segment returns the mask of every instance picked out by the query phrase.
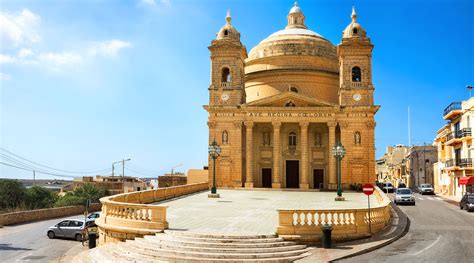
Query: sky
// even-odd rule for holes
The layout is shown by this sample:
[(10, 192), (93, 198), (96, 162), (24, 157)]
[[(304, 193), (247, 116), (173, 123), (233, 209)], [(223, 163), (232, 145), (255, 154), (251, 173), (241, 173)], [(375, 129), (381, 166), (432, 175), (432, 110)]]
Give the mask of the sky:
[[(241, 34), (241, 40), (248, 52), (263, 39), (286, 26), (286, 16), (293, 5), (292, 1), (219, 0), (207, 1), (150, 0), (18, 1), (2, 0), (0, 20), (1, 45), (0, 50), (0, 161), (22, 167), (32, 167), (55, 175), (37, 173), (35, 178), (62, 178), (58, 175), (90, 175), (96, 172), (109, 173), (113, 162), (128, 158), (126, 175), (149, 177), (170, 172), (172, 167), (182, 164), (174, 170), (184, 172), (191, 168), (200, 168), (207, 164), (207, 114), (203, 107), (208, 101), (210, 59), (207, 47), (224, 24), (227, 9), (231, 9), (232, 23)], [(376, 116), (376, 157), (382, 156), (387, 145), (408, 144), (408, 106), (411, 113), (411, 144), (432, 143), (437, 131), (446, 122), (442, 119), (443, 109), (452, 102), (469, 99), (469, 93), (465, 87), (474, 84), (474, 22), (474, 4), (471, 0), (351, 1), (341, 0), (305, 1), (298, 1), (306, 17), (306, 25), (336, 45), (340, 43), (342, 30), (350, 23), (351, 7), (355, 6), (359, 22), (373, 42), (373, 82), (375, 89), (375, 103), (382, 106)], [(0, 178), (32, 178), (32, 172), (0, 165)]]

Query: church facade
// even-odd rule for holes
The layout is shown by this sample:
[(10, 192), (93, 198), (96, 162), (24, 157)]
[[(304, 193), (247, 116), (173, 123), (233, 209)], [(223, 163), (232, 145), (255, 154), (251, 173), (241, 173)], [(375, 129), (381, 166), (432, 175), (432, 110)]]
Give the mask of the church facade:
[[(374, 104), (373, 98), (374, 88), (372, 84), (372, 44), (365, 31), (356, 21), (357, 16), (353, 8), (352, 21), (343, 32), (341, 43), (336, 46), (317, 33), (308, 29), (305, 24), (305, 16), (296, 3), (287, 16), (288, 24), (284, 29), (274, 33), (262, 41), (248, 53), (245, 46), (240, 42), (240, 33), (232, 26), (230, 14), (226, 16), (226, 23), (219, 31), (209, 47), (211, 58), (211, 82), (209, 88), (209, 104), (203, 107), (208, 112), (209, 144), (215, 141), (221, 146), (221, 155), (215, 160), (216, 182), (218, 187), (326, 189), (337, 189), (337, 174), (336, 159), (331, 152), (332, 147), (339, 143), (345, 147), (346, 153), (341, 163), (341, 184), (345, 190), (356, 184), (373, 183), (376, 179), (375, 172), (374, 117), (379, 107)], [(209, 181), (212, 182), (213, 161), (209, 158)]]

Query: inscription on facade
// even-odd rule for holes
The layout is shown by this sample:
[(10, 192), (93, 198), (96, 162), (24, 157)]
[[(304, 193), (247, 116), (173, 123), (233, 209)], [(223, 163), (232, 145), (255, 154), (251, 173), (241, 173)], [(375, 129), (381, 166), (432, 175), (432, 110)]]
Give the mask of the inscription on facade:
[(321, 113), (317, 112), (313, 113), (302, 113), (282, 112), (248, 112), (247, 115), (249, 117), (306, 117), (310, 118), (317, 117), (328, 117), (332, 116), (331, 113)]

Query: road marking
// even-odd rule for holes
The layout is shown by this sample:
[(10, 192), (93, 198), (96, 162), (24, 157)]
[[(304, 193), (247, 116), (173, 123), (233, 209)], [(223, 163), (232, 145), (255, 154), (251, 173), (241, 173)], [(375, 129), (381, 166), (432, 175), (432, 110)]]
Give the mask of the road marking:
[(441, 237), (441, 235), (439, 235), (435, 241), (423, 249), (413, 254), (409, 254), (409, 255), (414, 256), (416, 256), (429, 249), (434, 246), (438, 241), (439, 243), (439, 241)]
[(421, 200), (425, 200), (423, 198), (419, 197), (417, 197), (417, 199)]
[(435, 200), (431, 197), (426, 197), (427, 200)]
[(443, 201), (443, 199), (439, 197), (435, 197), (436, 200)]

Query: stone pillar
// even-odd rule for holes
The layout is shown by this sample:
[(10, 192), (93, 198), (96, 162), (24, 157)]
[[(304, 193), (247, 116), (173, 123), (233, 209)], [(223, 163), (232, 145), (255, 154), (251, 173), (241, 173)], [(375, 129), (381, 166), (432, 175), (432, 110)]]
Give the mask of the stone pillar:
[(232, 147), (233, 165), (232, 176), (233, 184), (234, 188), (241, 188), (242, 186), (243, 171), (242, 166), (242, 161), (243, 157), (242, 154), (243, 152), (241, 147), (242, 145), (242, 122), (237, 120), (234, 124), (235, 131), (233, 136), (235, 137), (235, 141), (233, 143)]
[(301, 172), (300, 189), (309, 189), (308, 166), (308, 130), (309, 122), (300, 122), (301, 136)]
[(253, 188), (253, 129), (254, 123), (252, 122), (245, 122), (246, 130), (246, 178), (245, 187), (248, 188)]
[(328, 157), (329, 158), (328, 167), (329, 178), (328, 189), (330, 189), (335, 190), (337, 188), (336, 167), (336, 160), (334, 156), (332, 154), (332, 147), (335, 146), (336, 142), (336, 122), (328, 122), (327, 124), (329, 131), (328, 152), (329, 150)]
[(280, 162), (282, 157), (281, 154), (281, 141), (280, 134), (281, 122), (275, 121), (276, 122), (272, 122), (273, 128), (273, 165), (272, 178), (273, 176), (272, 184), (272, 188), (281, 188), (280, 167)]

